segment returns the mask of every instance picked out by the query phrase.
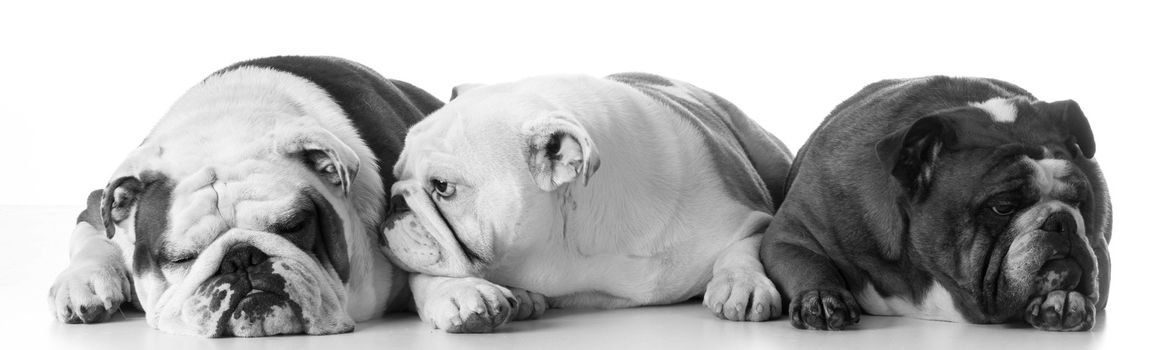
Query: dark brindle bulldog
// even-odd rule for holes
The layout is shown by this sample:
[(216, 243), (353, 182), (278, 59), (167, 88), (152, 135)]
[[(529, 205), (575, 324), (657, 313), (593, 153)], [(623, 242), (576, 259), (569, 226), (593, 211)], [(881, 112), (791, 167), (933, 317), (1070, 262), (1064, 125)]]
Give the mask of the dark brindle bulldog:
[(279, 334), (330, 334), (353, 331), (354, 323), (411, 303), (405, 273), (396, 269), (379, 250), (378, 224), (386, 214), (387, 191), (395, 180), (390, 170), (400, 152), (406, 129), (443, 104), (427, 93), (404, 82), (385, 79), (360, 64), (336, 58), (308, 57), (273, 57), (239, 63), (219, 71), (188, 91), (118, 168), (104, 190), (93, 191), (72, 235), (70, 266), (61, 273), (49, 293), (55, 315), (63, 323), (101, 322), (126, 301), (145, 311), (148, 325), (167, 332), (208, 336), (263, 336)]
[(857, 322), (860, 310), (873, 315), (901, 315), (929, 319), (987, 323), (1025, 321), (1038, 329), (1072, 331), (1092, 329), (1097, 311), (1107, 303), (1110, 263), (1107, 246), (1110, 239), (1111, 211), (1107, 188), (1095, 159), (1095, 141), (1086, 118), (1075, 101), (1043, 102), (1017, 86), (991, 79), (931, 77), (918, 79), (883, 81), (870, 85), (837, 107), (813, 134), (793, 165), (784, 202), (770, 228), (761, 251), (769, 276), (784, 289), (792, 324), (798, 328), (836, 330)]

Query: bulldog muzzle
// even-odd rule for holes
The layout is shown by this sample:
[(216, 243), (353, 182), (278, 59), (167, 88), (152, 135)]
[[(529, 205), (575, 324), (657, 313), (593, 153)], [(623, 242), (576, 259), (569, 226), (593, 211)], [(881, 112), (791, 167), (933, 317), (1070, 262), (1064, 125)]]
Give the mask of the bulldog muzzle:
[(194, 334), (206, 336), (264, 336), (280, 334), (332, 334), (352, 331), (354, 323), (345, 310), (346, 296), (337, 272), (330, 266), (322, 266), (317, 260), (282, 237), (271, 233), (234, 229), (221, 236), (196, 259), (185, 278), (178, 284), (167, 289), (157, 302), (158, 312), (148, 313), (148, 321), (155, 327), (177, 333)]
[(395, 195), (391, 201), (394, 211), (385, 221), (384, 238), (389, 249), (382, 249), (392, 262), (407, 271), (442, 276), (458, 277), (475, 276), (479, 273), (479, 267), (469, 248), (462, 243), (451, 225), (416, 181), (398, 181), (391, 190)]
[(1054, 202), (1037, 205), (1019, 217), (1009, 235), (1010, 241), (1002, 262), (993, 261), (989, 270), (1002, 276), (987, 275), (987, 284), (995, 290), (988, 290), (990, 314), (1006, 319), (1017, 315), (1033, 296), (1045, 295), (1056, 290), (1077, 290), (1093, 300), (1098, 300), (1098, 268), (1094, 253), (1086, 237), (1082, 217), (1074, 207)]

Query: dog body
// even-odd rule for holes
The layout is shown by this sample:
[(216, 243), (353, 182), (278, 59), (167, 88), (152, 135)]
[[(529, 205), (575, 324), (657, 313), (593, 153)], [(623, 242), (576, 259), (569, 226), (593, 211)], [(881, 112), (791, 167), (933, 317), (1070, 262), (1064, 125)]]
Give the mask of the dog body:
[(238, 63), (212, 75), (183, 95), (116, 171), (105, 189), (93, 192), (73, 234), (70, 266), (59, 276), (49, 295), (58, 319), (71, 323), (104, 321), (121, 303), (130, 301), (145, 312), (149, 326), (168, 332), (212, 336), (259, 336), (296, 333), (325, 334), (351, 332), (355, 323), (409, 303), (405, 273), (396, 269), (379, 250), (379, 223), (386, 214), (386, 190), (395, 180), (389, 169), (399, 154), (406, 129), (442, 104), (437, 99), (405, 82), (386, 80), (370, 69), (348, 60), (319, 57), (273, 57)]
[(1106, 306), (1110, 266), (1107, 244), (1110, 238), (1111, 210), (1106, 184), (1093, 157), (1096, 147), (1087, 119), (1074, 101), (1042, 102), (1018, 86), (991, 79), (930, 77), (918, 79), (881, 81), (867, 87), (837, 107), (821, 125), (800, 152), (791, 172), (786, 198), (768, 232), (761, 253), (769, 276), (783, 288), (794, 327), (813, 329), (840, 329), (857, 321), (859, 309), (874, 315), (900, 315), (931, 319), (991, 324), (1021, 320), (1045, 330), (1085, 330), (1093, 327), (1096, 310)]
[[(777, 291), (762, 272), (756, 258), (756, 248), (774, 210), (774, 195), (765, 188), (781, 188), (791, 156), (783, 145), (722, 98), (687, 84), (647, 74), (621, 74), (603, 78), (583, 76), (548, 76), (454, 92), (461, 95), (412, 129), (396, 171), (395, 196), (402, 196), (412, 211), (393, 215), (384, 227), (395, 263), (419, 274), (412, 279), (415, 300), (422, 318), (448, 331), (487, 331), (507, 320), (537, 316), (548, 306), (610, 308), (673, 303), (706, 293), (705, 303), (721, 317), (734, 320), (765, 320), (780, 311)], [(475, 307), (485, 310), (482, 317), (470, 312)]]

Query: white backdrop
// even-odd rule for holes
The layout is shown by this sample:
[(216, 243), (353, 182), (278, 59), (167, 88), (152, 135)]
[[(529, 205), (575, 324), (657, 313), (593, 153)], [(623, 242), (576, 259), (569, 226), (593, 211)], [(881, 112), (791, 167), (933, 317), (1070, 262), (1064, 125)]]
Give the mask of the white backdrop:
[(468, 82), (498, 82), (544, 73), (585, 73), (601, 75), (625, 71), (648, 71), (687, 81), (725, 96), (796, 150), (829, 110), (863, 86), (878, 79), (938, 74), (993, 77), (1016, 83), (1045, 100), (1077, 99), (1090, 119), (1116, 207), (1114, 309), (1150, 304), (1142, 293), (1150, 287), (1146, 249), (1155, 245), (1143, 223), (1150, 207), (1147, 181), (1155, 71), (1153, 9), (1141, 2), (1084, 4), (968, 1), (958, 5), (933, 5), (918, 1), (905, 3), (751, 2), (618, 2), (583, 1), (574, 6), (480, 1), (453, 3), (432, 1), (393, 3), (196, 1), (182, 4), (41, 1), (0, 5), (0, 159), (0, 205), (80, 205), (89, 190), (103, 186), (111, 171), (183, 92), (211, 72), (239, 60), (281, 54), (340, 56), (364, 63), (388, 77), (406, 80), (445, 99), (453, 85)]
[(691, 82), (728, 98), (796, 150), (828, 111), (863, 85), (880, 79), (938, 74), (994, 77), (1017, 83), (1044, 100), (1077, 99), (1087, 113), (1099, 138), (1102, 162), (1118, 189), (1129, 145), (1141, 139), (1149, 122), (1153, 72), (1151, 11), (1131, 6), (1064, 6), (1051, 3), (1011, 5), (973, 2), (948, 8), (914, 2), (880, 5), (873, 2), (782, 4), (712, 2), (708, 5), (611, 1), (603, 3), (585, 1), (577, 6), (546, 6), (531, 2), (498, 4), (491, 1), (452, 3), (428, 1), (415, 4), (362, 3), (224, 2), (199, 1), (183, 5), (158, 5), (153, 2), (110, 4), (103, 2), (5, 4), (0, 10), (0, 112), (5, 170), (0, 173), (0, 204), (64, 204), (82, 201), (89, 190), (102, 186), (116, 165), (184, 91), (217, 69), (243, 59), (282, 54), (333, 55), (360, 61), (388, 77), (406, 80), (445, 99), (452, 85), (468, 82), (497, 82), (552, 72), (602, 74), (643, 70)]

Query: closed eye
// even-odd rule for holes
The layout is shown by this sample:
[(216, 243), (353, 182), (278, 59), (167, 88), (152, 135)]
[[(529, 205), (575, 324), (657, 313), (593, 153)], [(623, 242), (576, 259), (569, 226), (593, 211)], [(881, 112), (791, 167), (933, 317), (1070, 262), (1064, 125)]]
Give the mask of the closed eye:
[(198, 256), (194, 254), (189, 254), (191, 255), (187, 255), (175, 258), (170, 262), (176, 264), (181, 264), (193, 261)]
[(161, 260), (164, 267), (172, 268), (179, 267), (190, 264), (199, 256), (199, 252), (192, 251), (184, 252), (180, 252), (162, 251), (160, 255)]
[(271, 231), (279, 233), (292, 233), (301, 231), (313, 217), (313, 212), (310, 211), (306, 212), (302, 211), (289, 216), (289, 218), (278, 223), (271, 225)]

